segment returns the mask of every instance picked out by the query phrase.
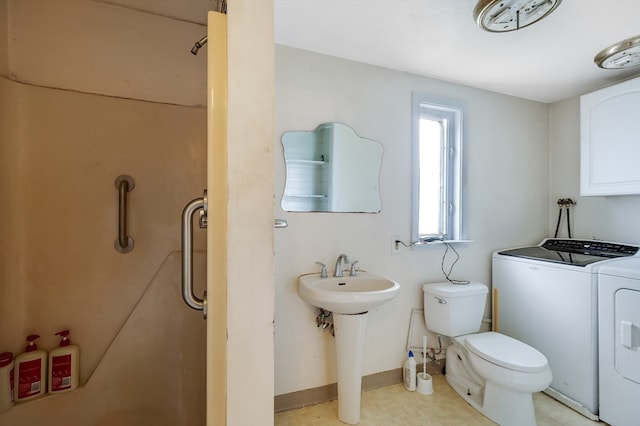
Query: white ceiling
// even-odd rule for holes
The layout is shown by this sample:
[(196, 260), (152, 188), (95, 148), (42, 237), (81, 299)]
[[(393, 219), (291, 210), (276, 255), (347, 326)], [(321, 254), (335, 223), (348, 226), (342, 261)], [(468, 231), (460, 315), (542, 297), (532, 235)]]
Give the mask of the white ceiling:
[[(623, 70), (602, 70), (593, 63), (594, 56), (602, 49), (640, 33), (640, 0), (564, 0), (552, 14), (534, 25), (510, 33), (489, 33), (478, 29), (471, 15), (477, 0), (275, 0), (275, 43), (494, 91), (544, 102), (553, 102), (573, 97), (640, 74), (640, 67)], [(198, 23), (205, 23), (207, 9), (213, 10), (218, 0), (95, 0), (124, 6)]]
[(640, 34), (640, 0), (564, 0), (552, 14), (532, 26), (508, 33), (491, 33), (483, 31), (474, 23), (472, 12), (477, 0), (275, 0), (275, 39), (276, 43), (439, 79), (544, 102), (553, 102), (570, 98), (636, 75), (640, 75), (640, 67), (623, 70), (603, 70), (594, 65), (593, 58), (601, 50), (624, 39)]

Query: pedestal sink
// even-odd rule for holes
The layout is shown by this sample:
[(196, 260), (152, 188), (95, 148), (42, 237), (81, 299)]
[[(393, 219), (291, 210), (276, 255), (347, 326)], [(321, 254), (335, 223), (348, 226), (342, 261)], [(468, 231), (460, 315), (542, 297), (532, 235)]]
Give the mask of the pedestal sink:
[(338, 400), (338, 417), (340, 421), (350, 424), (358, 424), (360, 416), (362, 363), (368, 311), (396, 297), (400, 288), (397, 282), (365, 272), (358, 272), (356, 276), (333, 277), (321, 277), (320, 273), (300, 276), (298, 280), (298, 291), (301, 298), (309, 304), (333, 313), (334, 328), (336, 341)]

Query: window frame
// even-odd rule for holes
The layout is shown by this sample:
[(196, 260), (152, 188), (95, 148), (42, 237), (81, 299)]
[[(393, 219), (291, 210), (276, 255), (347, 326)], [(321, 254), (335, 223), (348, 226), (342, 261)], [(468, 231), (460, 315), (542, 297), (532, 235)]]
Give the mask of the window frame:
[[(430, 238), (442, 239), (446, 241), (463, 241), (463, 208), (462, 173), (464, 137), (464, 109), (462, 104), (456, 100), (433, 96), (419, 92), (413, 92), (412, 115), (412, 234), (412, 241), (423, 241)], [(443, 235), (419, 234), (420, 184), (420, 159), (419, 155), (420, 133), (420, 121), (421, 117), (432, 117), (441, 122), (446, 122), (445, 137), (445, 145), (447, 153), (444, 166), (445, 176), (439, 176), (446, 183), (446, 201), (447, 205), (446, 224)], [(419, 243), (414, 246), (422, 245)]]

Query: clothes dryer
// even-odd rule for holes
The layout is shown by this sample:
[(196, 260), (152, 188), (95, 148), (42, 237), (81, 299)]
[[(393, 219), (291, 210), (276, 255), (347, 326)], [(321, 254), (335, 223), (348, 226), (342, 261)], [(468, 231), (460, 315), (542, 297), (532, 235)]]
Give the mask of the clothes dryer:
[(635, 257), (609, 262), (600, 268), (598, 275), (599, 323), (599, 369), (600, 419), (613, 426), (640, 425), (640, 258)]

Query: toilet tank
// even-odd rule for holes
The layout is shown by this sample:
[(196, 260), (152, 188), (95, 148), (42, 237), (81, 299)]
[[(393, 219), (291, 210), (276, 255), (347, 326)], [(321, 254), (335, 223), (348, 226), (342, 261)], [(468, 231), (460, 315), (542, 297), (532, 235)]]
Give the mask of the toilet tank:
[(479, 331), (482, 321), (488, 289), (483, 283), (455, 284), (448, 283), (423, 284), (424, 302), (424, 312), (427, 329), (435, 333), (450, 337), (454, 337)]

